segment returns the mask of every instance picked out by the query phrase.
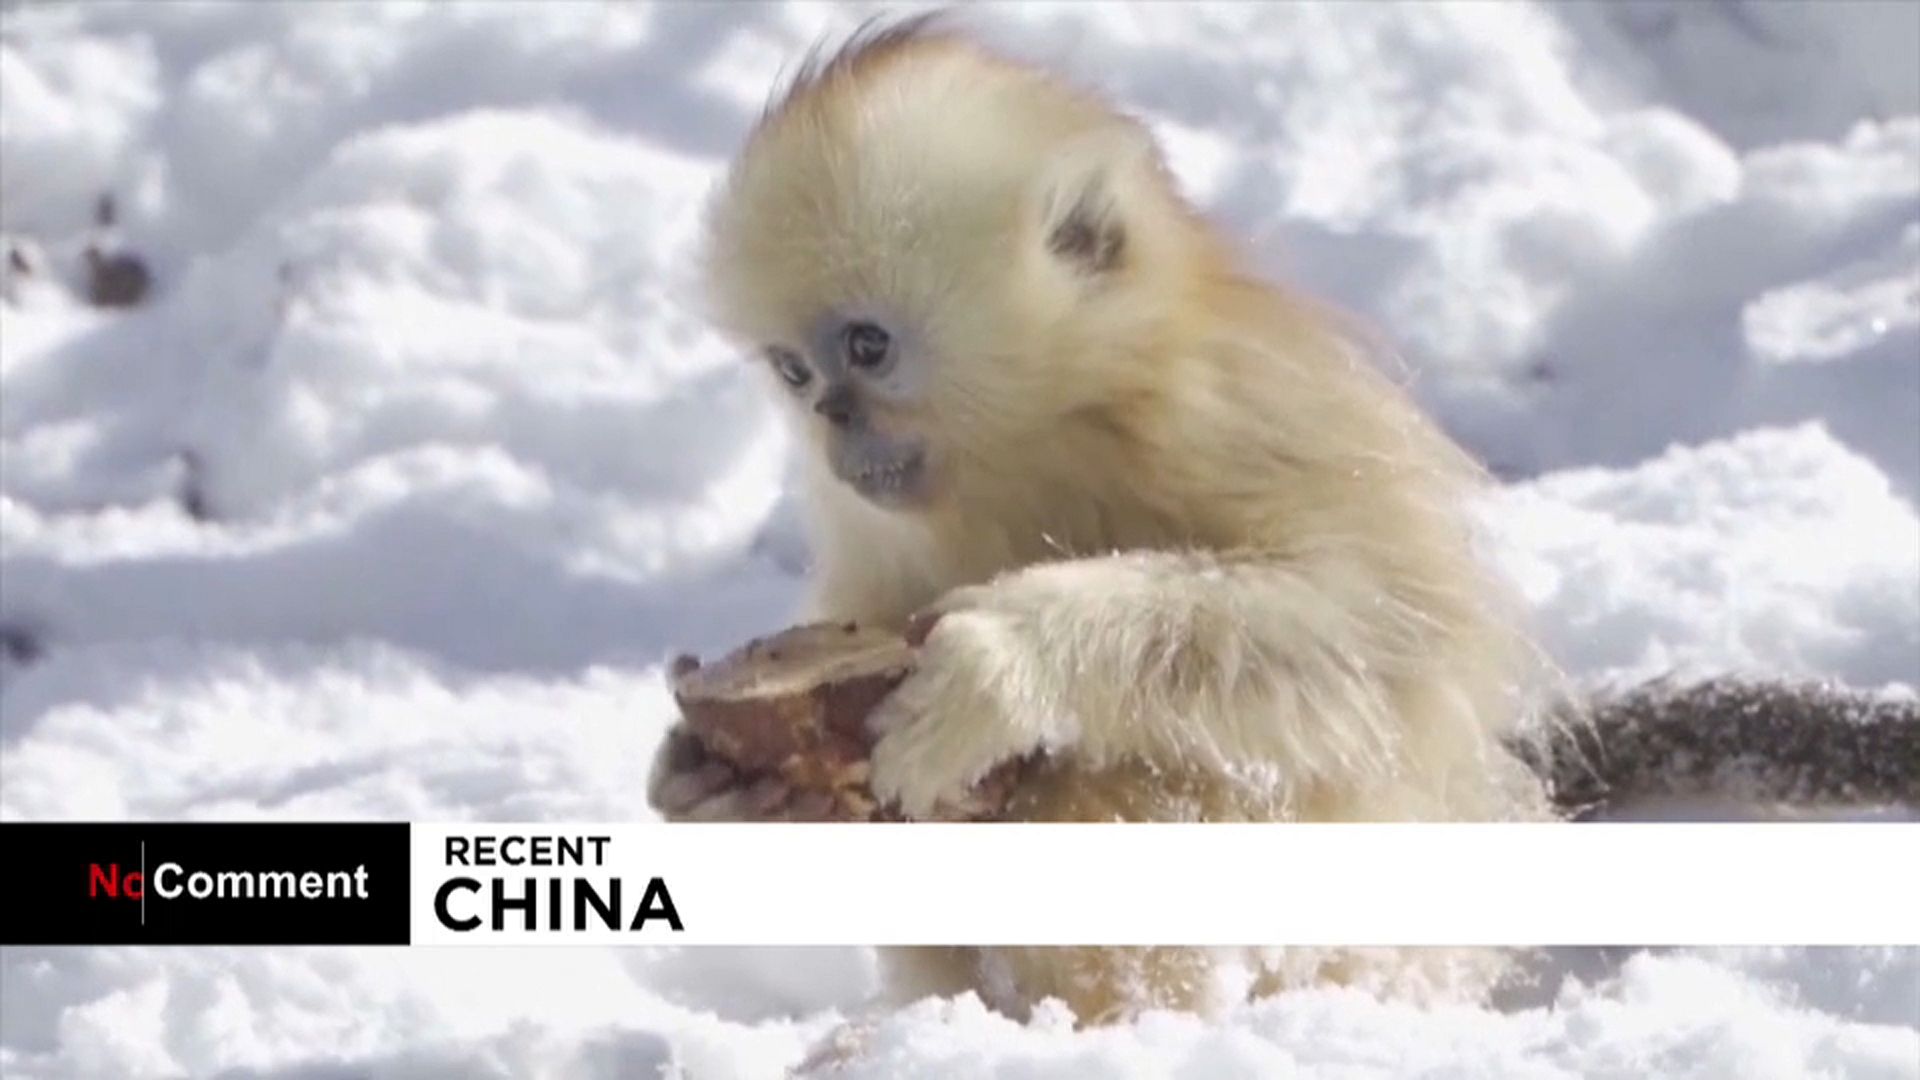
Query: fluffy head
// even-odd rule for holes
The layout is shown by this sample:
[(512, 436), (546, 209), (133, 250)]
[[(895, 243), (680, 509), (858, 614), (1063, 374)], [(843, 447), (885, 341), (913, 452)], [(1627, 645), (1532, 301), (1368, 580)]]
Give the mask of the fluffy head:
[(921, 21), (857, 37), (824, 62), (810, 63), (772, 103), (711, 205), (707, 279), (717, 321), (763, 360), (829, 473), (874, 504), (910, 513), (956, 498), (969, 474), (1032, 458), (1062, 417), (1083, 406), (1080, 392), (1112, 397), (1126, 381), (1109, 370), (1081, 379), (1074, 367), (1147, 351), (1139, 339), (1177, 304), (1178, 284), (1206, 238), (1180, 201), (1144, 128), (1089, 96)]

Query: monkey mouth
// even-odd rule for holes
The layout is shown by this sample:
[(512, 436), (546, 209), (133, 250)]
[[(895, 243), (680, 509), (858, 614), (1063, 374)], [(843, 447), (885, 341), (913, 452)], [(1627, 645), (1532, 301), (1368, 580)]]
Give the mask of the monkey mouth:
[(889, 454), (871, 456), (857, 462), (849, 462), (840, 472), (841, 478), (868, 500), (884, 506), (904, 507), (918, 504), (924, 500), (926, 484), (926, 454), (923, 447), (904, 447)]

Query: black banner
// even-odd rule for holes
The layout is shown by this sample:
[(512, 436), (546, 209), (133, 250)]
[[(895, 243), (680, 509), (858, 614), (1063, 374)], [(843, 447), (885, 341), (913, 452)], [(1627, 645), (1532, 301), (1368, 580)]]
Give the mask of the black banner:
[(405, 945), (409, 939), (409, 825), (402, 823), (0, 823), (0, 856), (7, 880), (6, 903), (0, 907), (0, 944), (13, 945)]

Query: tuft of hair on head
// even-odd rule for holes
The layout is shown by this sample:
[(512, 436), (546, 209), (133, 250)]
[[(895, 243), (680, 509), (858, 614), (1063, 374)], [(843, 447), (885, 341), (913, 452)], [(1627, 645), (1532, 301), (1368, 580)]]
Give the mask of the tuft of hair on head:
[(791, 75), (775, 82), (761, 111), (760, 126), (771, 123), (799, 102), (839, 81), (856, 76), (864, 70), (923, 43), (959, 41), (961, 35), (946, 9), (936, 9), (904, 17), (879, 14), (864, 19), (851, 33), (836, 43), (829, 37), (820, 38), (808, 50)]

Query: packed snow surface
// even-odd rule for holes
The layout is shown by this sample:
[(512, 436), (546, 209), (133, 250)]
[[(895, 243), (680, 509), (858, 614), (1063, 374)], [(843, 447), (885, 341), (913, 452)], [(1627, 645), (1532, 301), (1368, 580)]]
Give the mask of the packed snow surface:
[[(638, 778), (671, 713), (660, 664), (674, 650), (714, 651), (787, 620), (807, 562), (785, 494), (785, 443), (745, 366), (706, 329), (688, 285), (701, 201), (783, 66), (875, 10), (865, 5), (87, 3), (6, 7), (0, 25), (0, 286), (0, 818), (646, 820)], [(1508, 482), (1485, 516), (1557, 659), (1594, 684), (1670, 673), (1817, 676), (1894, 692), (1920, 683), (1920, 16), (1913, 4), (1653, 1), (1623, 5), (1377, 3), (994, 7), (972, 19), (992, 39), (1102, 89), (1153, 123), (1184, 186), (1261, 264), (1370, 318), (1399, 346), (1419, 396)], [(0, 966), (0, 1068), (10, 1077), (776, 1076), (858, 1008), (876, 981), (867, 950), (11, 950)], [(1548, 952), (1535, 989), (1480, 1007), (1418, 1009), (1332, 989), (1250, 1004), (1217, 1024), (1171, 1014), (1081, 1034), (1052, 1014), (1018, 1025), (963, 997), (880, 1017), (852, 1076), (1920, 1077), (1920, 959), (1912, 949)], [(140, 307), (104, 310), (84, 303), (88, 245), (142, 257), (154, 286)]]

